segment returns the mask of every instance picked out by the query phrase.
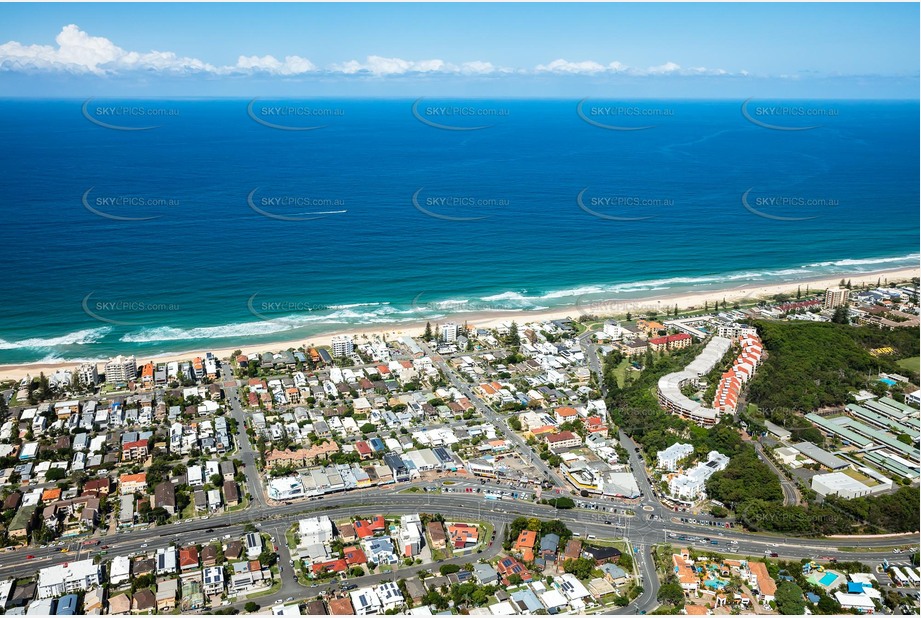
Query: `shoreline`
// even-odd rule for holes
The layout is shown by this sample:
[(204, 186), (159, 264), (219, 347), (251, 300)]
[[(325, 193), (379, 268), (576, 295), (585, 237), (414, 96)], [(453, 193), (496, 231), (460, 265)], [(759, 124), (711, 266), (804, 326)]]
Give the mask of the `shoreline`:
[[(792, 279), (778, 283), (754, 284), (742, 284), (737, 287), (695, 292), (676, 292), (633, 298), (584, 300), (579, 296), (572, 305), (551, 309), (531, 311), (481, 311), (450, 313), (438, 318), (421, 319), (417, 322), (344, 328), (300, 338), (216, 348), (200, 347), (186, 351), (137, 356), (139, 365), (147, 361), (166, 362), (188, 360), (209, 352), (220, 358), (227, 358), (238, 349), (244, 354), (303, 347), (329, 346), (333, 336), (345, 334), (352, 335), (357, 344), (376, 337), (396, 338), (408, 335), (419, 337), (428, 321), (434, 324), (447, 321), (466, 322), (472, 328), (495, 328), (499, 323), (513, 320), (519, 323), (568, 318), (576, 319), (581, 315), (608, 317), (630, 313), (639, 314), (651, 310), (663, 311), (673, 309), (676, 304), (679, 309), (702, 308), (705, 302), (711, 305), (724, 300), (728, 303), (750, 299), (759, 299), (783, 293), (795, 294), (798, 287), (809, 285), (812, 291), (837, 286), (842, 279), (850, 281), (855, 288), (867, 283), (875, 286), (877, 279), (884, 278), (893, 281), (906, 281), (921, 274), (918, 268), (902, 268), (891, 270), (881, 270), (868, 273), (838, 274), (834, 276)], [(40, 372), (51, 373), (59, 369), (76, 368), (82, 363), (78, 360), (63, 360), (50, 363), (38, 362), (0, 365), (0, 381), (20, 380), (27, 375), (34, 377)], [(81, 361), (103, 364), (106, 359)]]

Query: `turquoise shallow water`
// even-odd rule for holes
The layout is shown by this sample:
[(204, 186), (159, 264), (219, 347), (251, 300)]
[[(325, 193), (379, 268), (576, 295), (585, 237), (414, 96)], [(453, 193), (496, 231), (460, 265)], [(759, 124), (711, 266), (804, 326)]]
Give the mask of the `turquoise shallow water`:
[[(578, 115), (576, 100), (426, 102), (414, 117), (411, 100), (260, 101), (248, 115), (246, 100), (92, 101), (83, 114), (83, 101), (0, 100), (0, 159), (3, 219), (4, 302), (0, 306), (0, 363), (103, 357), (116, 353), (152, 354), (201, 347), (247, 345), (363, 325), (436, 319), (451, 312), (529, 310), (812, 277), (918, 265), (918, 104), (914, 102), (812, 102), (837, 112), (806, 131), (774, 131), (745, 120), (738, 101), (638, 101), (627, 107), (670, 111), (653, 117), (591, 115), (590, 119), (623, 127), (652, 126), (635, 132), (596, 127)], [(435, 115), (446, 104), (496, 112), (493, 116)], [(323, 116), (272, 115), (272, 107), (306, 109)], [(106, 113), (125, 104), (148, 111), (146, 116)], [(583, 115), (603, 112), (610, 102), (583, 105)], [(421, 122), (418, 115), (446, 126), (484, 129), (453, 131)], [(803, 127), (804, 119), (792, 116), (770, 120)], [(141, 131), (113, 130), (91, 120), (127, 128), (156, 127)], [(307, 131), (281, 130), (256, 120), (291, 128), (323, 127)]]

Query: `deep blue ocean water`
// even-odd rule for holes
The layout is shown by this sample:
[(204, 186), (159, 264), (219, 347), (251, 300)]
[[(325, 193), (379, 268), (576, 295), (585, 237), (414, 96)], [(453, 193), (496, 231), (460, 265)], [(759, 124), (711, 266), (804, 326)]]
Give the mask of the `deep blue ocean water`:
[[(248, 100), (119, 101), (0, 100), (0, 193), (2, 197), (4, 292), (0, 310), (0, 363), (104, 357), (117, 353), (150, 354), (207, 347), (246, 346), (367, 324), (416, 321), (456, 311), (522, 310), (820, 276), (917, 265), (919, 229), (918, 102), (809, 102), (809, 107), (833, 111), (817, 118), (791, 112), (756, 115), (776, 102), (751, 102), (748, 115), (779, 128), (817, 127), (798, 131), (767, 129), (744, 118), (738, 101), (630, 101), (642, 114), (603, 114), (610, 102), (585, 102), (582, 115), (608, 126), (652, 128), (631, 131), (600, 129), (576, 114), (577, 101), (422, 101), (413, 115), (411, 100), (326, 100), (256, 102), (248, 114)], [(476, 115), (437, 115), (440, 106), (473, 108)], [(416, 116), (444, 126), (483, 129), (457, 131), (431, 127)], [(297, 115), (278, 115), (271, 107), (297, 107)], [(118, 106), (144, 108), (125, 115), (105, 108)], [(143, 131), (114, 130), (97, 123), (129, 128), (157, 126)], [(323, 127), (304, 131), (275, 129), (256, 120), (288, 128)]]

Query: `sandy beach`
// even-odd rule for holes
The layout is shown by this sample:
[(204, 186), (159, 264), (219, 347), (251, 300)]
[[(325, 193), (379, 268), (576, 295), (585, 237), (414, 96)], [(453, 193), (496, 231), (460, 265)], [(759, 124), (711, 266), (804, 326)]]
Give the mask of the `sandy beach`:
[[(747, 302), (780, 294), (795, 294), (798, 288), (812, 292), (836, 286), (842, 279), (849, 280), (854, 288), (867, 284), (875, 286), (879, 278), (891, 283), (909, 280), (920, 275), (919, 269), (901, 269), (868, 273), (845, 274), (815, 279), (797, 279), (774, 284), (749, 285), (690, 294), (668, 294), (629, 299), (575, 299), (572, 305), (545, 311), (456, 313), (436, 320), (440, 322), (451, 320), (478, 328), (493, 328), (502, 322), (514, 320), (519, 323), (567, 318), (576, 319), (583, 315), (605, 317), (622, 316), (629, 312), (635, 315), (654, 310), (664, 313), (677, 305), (680, 310), (699, 308), (725, 300), (730, 305), (736, 301)], [(194, 349), (184, 352), (138, 357), (138, 365), (151, 360), (162, 362), (190, 359), (210, 351), (220, 358), (228, 358), (237, 349), (245, 354), (310, 346), (328, 346), (333, 336), (341, 334), (351, 334), (357, 343), (377, 337), (393, 339), (408, 335), (417, 336), (422, 334), (426, 320), (420, 322), (348, 328), (299, 339), (255, 344), (242, 343), (232, 347)], [(0, 380), (20, 380), (27, 375), (35, 376), (42, 372), (48, 374), (62, 368), (76, 368), (80, 363), (76, 361), (0, 365)]]

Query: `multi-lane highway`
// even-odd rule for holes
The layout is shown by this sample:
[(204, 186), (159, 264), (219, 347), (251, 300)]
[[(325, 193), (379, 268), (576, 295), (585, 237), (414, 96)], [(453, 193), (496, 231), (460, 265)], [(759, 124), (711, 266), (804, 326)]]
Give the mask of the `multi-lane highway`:
[[(601, 537), (625, 537), (636, 550), (635, 556), (645, 593), (631, 606), (617, 611), (624, 613), (654, 609), (658, 585), (649, 551), (652, 545), (678, 541), (668, 535), (708, 536), (719, 541), (719, 546), (705, 545), (715, 551), (724, 551), (736, 540), (740, 556), (764, 556), (765, 552), (775, 552), (785, 558), (815, 558), (833, 557), (844, 560), (857, 558), (872, 563), (892, 556), (887, 547), (914, 542), (913, 535), (855, 540), (833, 539), (790, 539), (748, 534), (736, 529), (723, 529), (720, 537), (717, 529), (686, 524), (669, 519), (648, 519), (648, 511), (639, 508), (635, 517), (619, 519), (626, 525), (616, 527), (603, 522), (615, 519), (611, 515), (593, 510), (560, 510), (530, 502), (485, 500), (481, 494), (397, 493), (402, 486), (388, 492), (335, 495), (311, 502), (272, 507), (253, 506), (242, 513), (202, 520), (195, 520), (144, 530), (134, 530), (104, 537), (108, 557), (145, 552), (170, 543), (181, 545), (204, 543), (230, 535), (236, 539), (243, 534), (245, 523), (253, 523), (263, 532), (270, 533), (279, 548), (282, 588), (265, 600), (272, 601), (292, 597), (302, 600), (334, 584), (307, 588), (296, 582), (285, 546), (284, 531), (303, 516), (326, 514), (333, 518), (378, 513), (398, 514), (424, 512), (441, 512), (462, 519), (490, 521), (499, 529), (519, 515), (560, 519), (580, 534)], [(38, 568), (66, 560), (59, 547), (7, 551), (0, 563), (0, 577), (31, 575)], [(414, 575), (418, 567), (406, 567), (404, 574), (373, 575), (355, 580), (358, 585), (389, 578)], [(496, 544), (487, 554), (457, 559), (461, 563), (493, 555), (499, 550)], [(859, 554), (838, 551), (838, 547), (859, 545), (865, 549)], [(87, 555), (78, 550), (68, 555), (73, 560)], [(497, 543), (501, 543), (502, 535), (497, 533)], [(608, 501), (591, 501), (607, 505)], [(33, 559), (25, 558), (31, 552)]]

